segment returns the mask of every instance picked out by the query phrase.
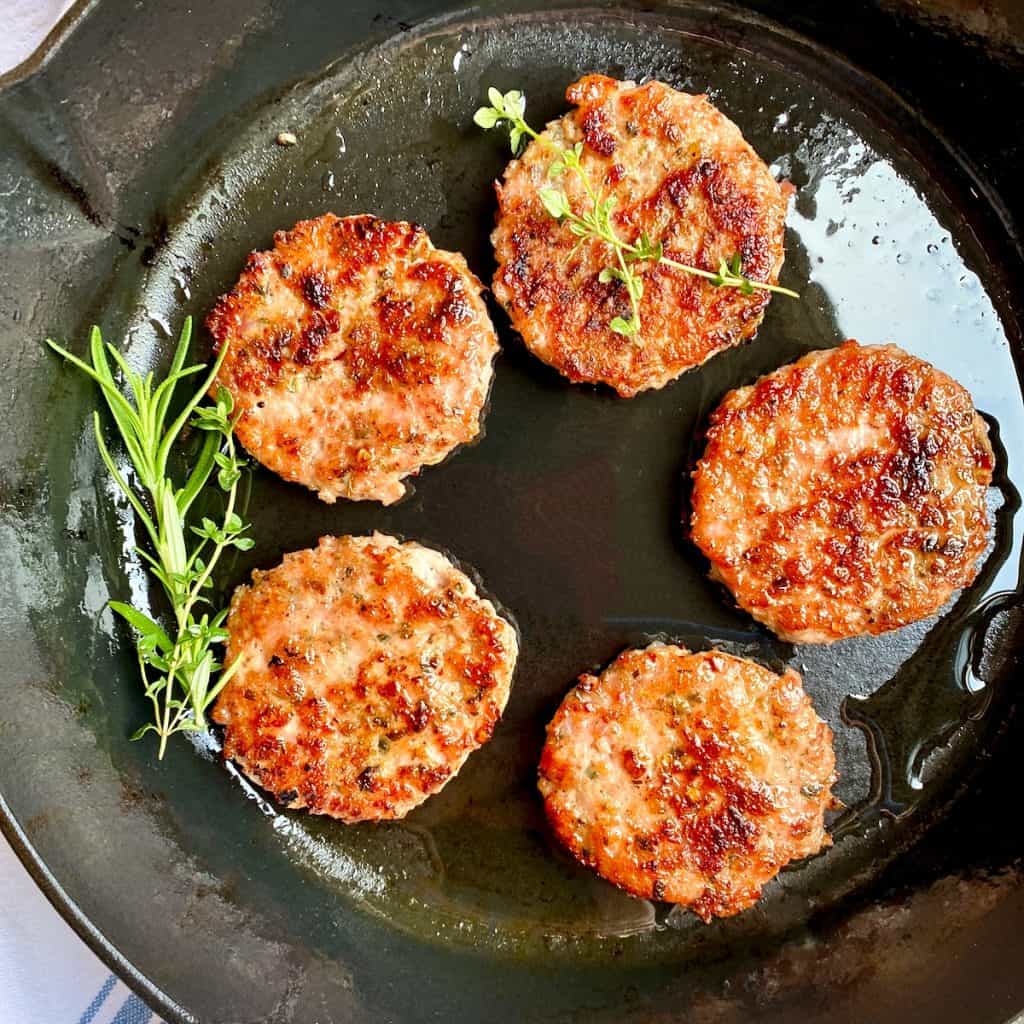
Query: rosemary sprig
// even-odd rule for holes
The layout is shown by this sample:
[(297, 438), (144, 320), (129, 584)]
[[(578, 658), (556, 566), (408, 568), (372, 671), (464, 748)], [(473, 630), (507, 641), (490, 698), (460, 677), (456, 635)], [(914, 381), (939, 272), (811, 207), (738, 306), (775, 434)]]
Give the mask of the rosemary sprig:
[(608, 325), (616, 333), (637, 338), (641, 330), (640, 303), (643, 293), (643, 277), (635, 271), (635, 265), (648, 262), (659, 263), (693, 276), (704, 278), (717, 287), (735, 287), (745, 294), (760, 290), (798, 298), (798, 293), (786, 288), (754, 280), (743, 275), (741, 257), (737, 253), (729, 260), (721, 259), (715, 272), (682, 263), (665, 256), (662, 242), (652, 242), (645, 233), (631, 243), (619, 235), (612, 219), (616, 196), (602, 197), (594, 188), (582, 165), (583, 143), (577, 142), (571, 149), (559, 146), (546, 136), (535, 131), (524, 119), (525, 99), (521, 91), (513, 90), (503, 94), (493, 87), (488, 90), (489, 106), (480, 107), (474, 114), (474, 123), (487, 130), (501, 125), (508, 126), (512, 153), (516, 155), (525, 136), (537, 140), (553, 153), (554, 158), (548, 169), (549, 178), (557, 179), (569, 170), (576, 175), (585, 192), (590, 207), (574, 209), (565, 191), (552, 186), (540, 189), (538, 194), (547, 212), (579, 237), (580, 241), (593, 240), (611, 247), (614, 253), (614, 263), (601, 269), (599, 279), (603, 284), (616, 280), (623, 284), (630, 300), (631, 314), (629, 321), (617, 315)]
[[(92, 327), (88, 364), (49, 339), (46, 344), (99, 385), (133, 467), (134, 488), (118, 467), (104, 439), (99, 411), (93, 411), (94, 431), (101, 458), (146, 530), (152, 550), (135, 549), (163, 588), (171, 607), (174, 625), (169, 632), (138, 608), (113, 600), (109, 605), (135, 630), (139, 668), (145, 692), (153, 707), (153, 719), (133, 734), (135, 740), (152, 731), (159, 737), (158, 758), (163, 758), (168, 738), (177, 732), (205, 730), (205, 712), (232, 675), (238, 662), (225, 669), (213, 649), (226, 641), (226, 608), (214, 613), (200, 608), (210, 603), (204, 592), (213, 586), (212, 573), (226, 548), (250, 549), (254, 543), (244, 532), (248, 529), (235, 510), (237, 489), (243, 463), (236, 454), (231, 394), (220, 387), (214, 406), (198, 405), (214, 381), (226, 353), (225, 346), (199, 388), (170, 423), (166, 424), (177, 383), (206, 369), (205, 365), (184, 366), (191, 338), (191, 318), (186, 318), (168, 375), (157, 384), (152, 373), (138, 375), (112, 345), (104, 343), (98, 328)], [(194, 465), (179, 487), (169, 474), (168, 463), (173, 446), (187, 423), (205, 435)], [(199, 525), (188, 526), (188, 511), (216, 468), (219, 487), (225, 492), (224, 512), (219, 522), (204, 516)], [(117, 387), (110, 359), (127, 385), (127, 396)]]

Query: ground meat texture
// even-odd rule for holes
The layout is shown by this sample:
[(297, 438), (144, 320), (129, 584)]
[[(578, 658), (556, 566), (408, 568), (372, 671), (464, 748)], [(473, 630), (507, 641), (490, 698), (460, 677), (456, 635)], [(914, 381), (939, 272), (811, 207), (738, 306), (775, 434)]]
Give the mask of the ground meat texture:
[(231, 601), (226, 662), (239, 667), (214, 705), (213, 720), (225, 727), (224, 755), (282, 804), (351, 822), (400, 818), (455, 776), (470, 753), (489, 739), (508, 699), (518, 649), (516, 631), (476, 590), (469, 578), (435, 550), (376, 534), (371, 537), (323, 537), (316, 549), (287, 554), (279, 568), (253, 574), (252, 586), (239, 587)]
[(580, 861), (634, 895), (686, 905), (705, 920), (738, 913), (758, 901), (763, 886), (790, 861), (815, 854), (831, 842), (824, 828), (824, 812), (834, 804), (831, 788), (836, 778), (831, 729), (817, 716), (796, 672), (778, 675), (749, 660), (717, 652), (691, 653), (681, 647), (656, 642), (644, 650), (625, 651), (599, 676), (584, 675), (563, 702), (549, 726), (538, 781), (549, 820), (558, 838)]
[(341, 217), (327, 214), (275, 235), (273, 250), (252, 253), (234, 290), (220, 298), (206, 321), (218, 348), (229, 347), (216, 383), (232, 392), (240, 417), (235, 433), (254, 457), (284, 478), (307, 486), (329, 503), (339, 497), (393, 503), (405, 493), (403, 479), (445, 458), (453, 449), (477, 436), (492, 377), (498, 342), (481, 295), (482, 287), (461, 255), (436, 250), (421, 227), (363, 216)]
[(615, 334), (608, 325), (615, 316), (630, 317), (628, 292), (619, 281), (599, 282), (600, 270), (615, 263), (614, 251), (605, 243), (580, 239), (546, 212), (537, 192), (554, 184), (566, 191), (574, 210), (590, 210), (590, 202), (577, 175), (570, 171), (553, 180), (547, 173), (554, 157), (546, 142), (565, 148), (583, 143), (582, 167), (598, 192), (616, 199), (613, 221), (619, 236), (633, 243), (645, 232), (671, 259), (715, 273), (721, 259), (740, 254), (745, 275), (774, 285), (782, 265), (787, 195), (735, 126), (703, 96), (688, 95), (653, 80), (640, 86), (592, 74), (569, 87), (566, 97), (577, 109), (551, 125), (508, 168), (498, 187), (498, 222), (492, 237), (498, 264), (492, 289), (531, 351), (574, 382), (606, 383), (624, 397), (662, 386), (720, 351), (755, 335), (770, 297), (763, 290), (747, 295), (651, 262), (633, 265), (643, 282), (640, 339)]
[(785, 640), (818, 643), (895, 629), (937, 612), (954, 591), (973, 582), (991, 530), (985, 496), (992, 479), (994, 457), (984, 420), (976, 413), (969, 392), (945, 374), (894, 346), (861, 346), (851, 340), (836, 349), (813, 353), (749, 386), (729, 393), (710, 419), (706, 449), (694, 472), (691, 537), (711, 562), (711, 575), (730, 589), (739, 605)]

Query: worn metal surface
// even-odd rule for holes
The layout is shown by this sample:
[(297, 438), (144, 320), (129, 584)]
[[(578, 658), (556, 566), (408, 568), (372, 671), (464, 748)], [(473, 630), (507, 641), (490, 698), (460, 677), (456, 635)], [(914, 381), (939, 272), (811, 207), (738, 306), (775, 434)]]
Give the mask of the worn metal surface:
[[(1019, 495), (1024, 417), (1019, 380), (1021, 110), (996, 100), (1020, 82), (1012, 16), (967, 37), (904, 6), (847, 5), (841, 24), (808, 5), (766, 1), (753, 6), (881, 75), (911, 106), (835, 57), (741, 9), (706, 4), (543, 6), (518, 2), (445, 15), (442, 4), (168, 3), (93, 5), (63, 44), (0, 95), (0, 352), (8, 394), (0, 412), (0, 778), (5, 828), (65, 914), (170, 1019), (212, 1021), (641, 1020), (1005, 1021), (1024, 1004), (1017, 935), (1024, 917), (1015, 743), (1022, 734), (1012, 686), (1021, 648)], [(663, 391), (629, 402), (567, 384), (528, 356), (497, 315), (504, 345), (484, 441), (421, 478), (413, 498), (393, 508), (323, 504), (259, 472), (248, 505), (260, 545), (229, 569), (228, 585), (323, 534), (380, 528), (443, 546), (475, 567), (523, 627), (524, 656), (505, 723), (451, 786), (400, 826), (355, 829), (276, 814), (203, 752), (178, 742), (164, 764), (126, 737), (145, 713), (125, 639), (103, 607), (108, 596), (146, 598), (142, 574), (125, 566), (133, 522), (112, 498), (86, 429), (92, 391), (43, 353), (48, 333), (78, 346), (95, 320), (141, 365), (159, 365), (184, 311), (200, 315), (274, 229), (326, 208), (420, 219), (439, 244), (463, 250), (478, 273), (489, 274), (490, 181), (506, 159), (498, 139), (472, 131), (468, 121), (484, 85), (525, 86), (538, 120), (562, 110), (561, 88), (589, 68), (710, 91), (766, 158), (797, 185), (784, 279), (805, 293), (800, 304), (773, 303), (760, 337)], [(704, 416), (725, 390), (849, 333), (868, 341), (894, 340), (964, 380), (1001, 438), (995, 543), (978, 584), (931, 624), (827, 649), (781, 645), (733, 610), (680, 536), (679, 511)], [(784, 875), (755, 912), (711, 927), (615, 892), (562, 858), (545, 832), (531, 780), (544, 722), (576, 674), (654, 633), (725, 645), (800, 667), (818, 708), (835, 726), (846, 815), (833, 851)], [(285, 128), (300, 140), (284, 151), (272, 141)]]

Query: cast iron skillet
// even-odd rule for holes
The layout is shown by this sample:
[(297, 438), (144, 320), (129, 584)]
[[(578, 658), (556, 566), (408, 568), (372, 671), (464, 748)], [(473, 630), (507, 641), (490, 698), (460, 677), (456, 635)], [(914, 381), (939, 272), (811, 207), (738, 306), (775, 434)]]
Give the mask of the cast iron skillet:
[[(3, 361), (0, 784), (3, 829), (52, 900), (92, 946), (170, 1021), (745, 1021), (1006, 1021), (1024, 1006), (1020, 935), (1024, 922), (1015, 673), (1020, 645), (1022, 444), (1019, 199), (1021, 49), (1013, 12), (967, 5), (984, 38), (943, 22), (944, 3), (909, 21), (899, 5), (844, 4), (842, 19), (770, 0), (742, 9), (715, 3), (490, 3), (455, 12), (438, 3), (162, 2), (83, 5), (36, 63), (7, 78), (0, 100), (0, 351)], [(519, 622), (524, 650), (508, 712), (494, 739), (444, 792), (400, 824), (351, 828), (280, 812), (216, 761), (215, 744), (176, 743), (165, 762), (126, 738), (145, 716), (127, 639), (104, 606), (110, 597), (148, 600), (145, 578), (128, 554), (135, 537), (129, 508), (112, 496), (87, 428), (93, 391), (42, 351), (47, 334), (80, 348), (94, 320), (141, 366), (163, 365), (184, 312), (201, 315), (275, 229), (327, 209), (415, 219), (489, 278), (490, 183), (507, 158), (502, 142), (470, 126), (485, 86), (523, 87), (537, 123), (562, 111), (564, 86), (588, 69), (706, 91), (796, 188), (783, 282), (803, 291), (801, 302), (773, 301), (760, 336), (658, 393), (623, 402), (601, 390), (573, 387), (527, 355), (496, 310), (504, 342), (484, 440), (417, 480), (414, 496), (395, 507), (322, 503), (258, 470), (247, 491), (258, 546), (227, 568), (226, 588), (323, 534), (383, 530), (441, 546), (474, 570)], [(865, 342), (895, 341), (963, 380), (990, 424), (1000, 464), (991, 496), (995, 538), (977, 583), (934, 620), (885, 637), (820, 648), (783, 645), (732, 608), (682, 534), (687, 472), (700, 450), (700, 427), (724, 391), (849, 334)], [(774, 666), (795, 664), (835, 733), (844, 802), (831, 851), (785, 872), (753, 912), (713, 925), (615, 891), (562, 856), (547, 833), (532, 782), (544, 724), (576, 675), (655, 635), (743, 652)], [(273, 144), (285, 128), (300, 138), (292, 149)]]

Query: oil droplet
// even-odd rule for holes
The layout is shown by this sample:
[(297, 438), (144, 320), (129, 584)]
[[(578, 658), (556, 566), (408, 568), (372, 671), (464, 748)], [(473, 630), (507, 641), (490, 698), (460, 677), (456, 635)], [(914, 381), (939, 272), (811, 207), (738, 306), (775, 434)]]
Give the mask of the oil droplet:
[(155, 326), (160, 334), (165, 338), (169, 338), (173, 335), (170, 326), (162, 320), (156, 317), (150, 317), (149, 322)]
[(472, 52), (466, 44), (462, 44), (454, 55), (452, 60), (453, 70), (458, 74), (463, 59), (470, 56)]
[(872, 239), (872, 244), (877, 245), (881, 244), (881, 236), (876, 235)]
[(172, 277), (184, 300), (189, 301), (192, 297), (187, 277), (180, 271), (173, 274)]
[(927, 246), (927, 252), (930, 254), (934, 254), (938, 252), (938, 246), (934, 243), (929, 243)]
[(335, 178), (333, 170), (328, 170), (322, 177), (321, 182), (323, 191), (329, 191), (333, 190), (335, 183)]
[(896, 262), (901, 265), (905, 264), (909, 261), (907, 255), (903, 253), (899, 253), (896, 258)]

